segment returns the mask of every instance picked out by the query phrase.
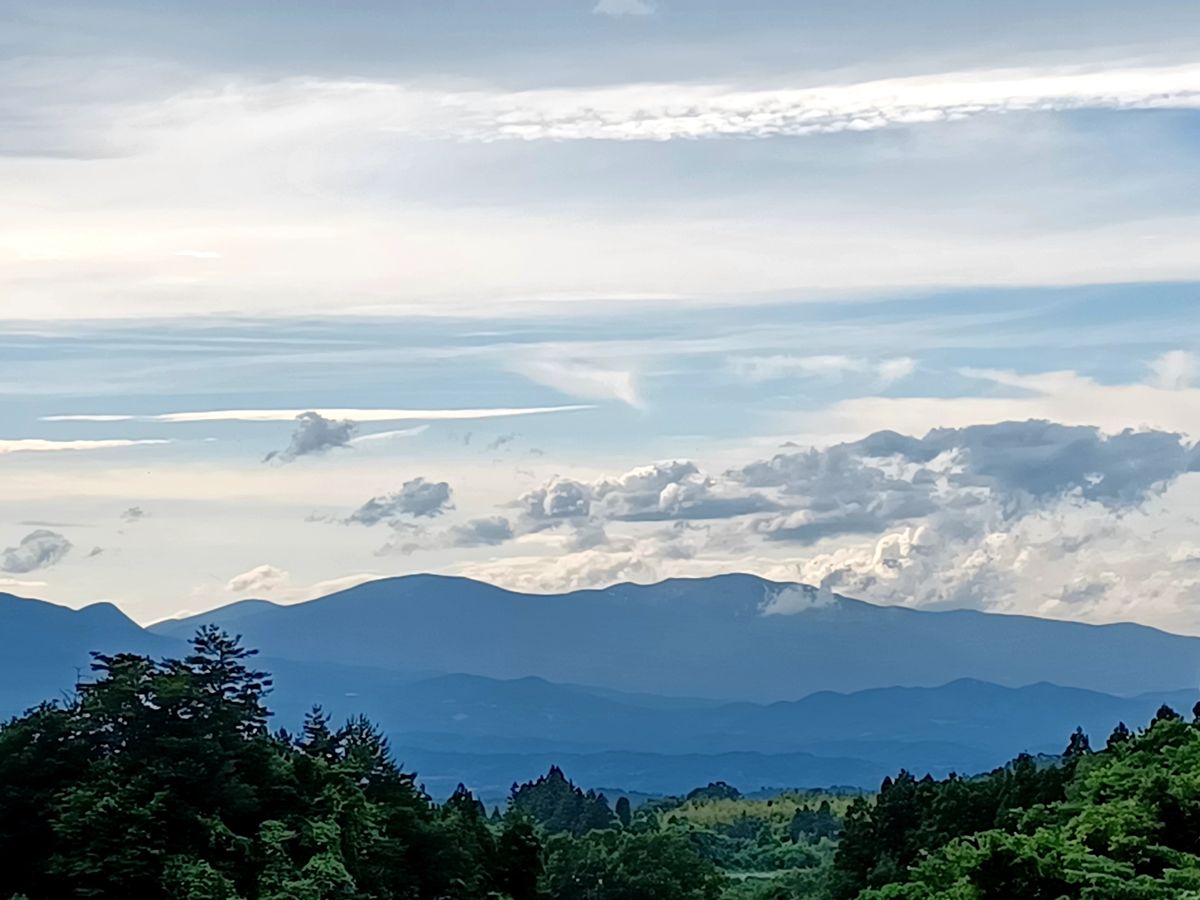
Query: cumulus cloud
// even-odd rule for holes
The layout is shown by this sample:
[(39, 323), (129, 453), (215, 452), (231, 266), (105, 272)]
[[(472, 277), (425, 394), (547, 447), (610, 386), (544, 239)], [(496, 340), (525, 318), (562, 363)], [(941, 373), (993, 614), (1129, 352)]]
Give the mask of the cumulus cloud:
[(62, 560), (72, 548), (72, 543), (59, 533), (44, 528), (28, 533), (16, 547), (9, 547), (0, 552), (0, 571), (16, 574), (24, 574), (53, 566)]
[(291, 462), (303, 456), (318, 454), (322, 454), (334, 448), (345, 447), (349, 445), (358, 427), (354, 421), (330, 419), (314, 411), (307, 411), (295, 417), (297, 424), (288, 446), (281, 451), (272, 451), (265, 456), (263, 462), (269, 462), (275, 460), (282, 462)]
[(522, 522), (529, 531), (566, 524), (580, 527), (591, 521), (646, 522), (686, 520), (728, 519), (777, 508), (771, 500), (759, 492), (748, 491), (727, 481), (720, 481), (702, 472), (693, 461), (675, 460), (654, 463), (632, 469), (614, 478), (585, 482), (564, 478), (555, 478), (518, 498), (514, 505), (522, 511)]
[(837, 602), (836, 596), (826, 588), (804, 585), (786, 585), (782, 587), (767, 589), (761, 609), (763, 615), (787, 615), (835, 606)]
[(451, 486), (446, 482), (430, 482), (421, 476), (404, 483), (398, 492), (371, 498), (344, 521), (351, 523), (372, 526), (382, 522), (393, 522), (403, 517), (422, 518), (436, 517), (453, 508)]
[(1186, 510), (1200, 502), (1200, 481), (1186, 477), (1199, 469), (1196, 445), (1178, 434), (1150, 429), (1106, 433), (1099, 428), (1029, 421), (930, 430), (921, 437), (885, 431), (829, 447), (790, 450), (713, 475), (686, 461), (658, 463), (592, 481), (558, 477), (518, 498), (510, 536), (551, 543), (557, 551), (547, 556), (498, 559), (466, 566), (462, 571), (518, 588), (544, 591), (744, 569), (775, 579), (811, 585), (764, 599), (763, 613), (784, 614), (826, 606), (832, 593), (889, 603), (948, 608), (966, 607), (1110, 620), (1150, 598), (1188, 622), (1200, 593), (1200, 551), (1187, 542), (1164, 548), (1155, 524), (1170, 496)]
[(289, 573), (279, 568), (269, 565), (262, 565), (234, 576), (225, 584), (225, 591), (236, 594), (255, 594), (268, 593), (288, 585), (290, 581)]
[(511, 522), (504, 516), (490, 516), (473, 519), (449, 529), (446, 537), (450, 546), (459, 547), (492, 546), (502, 544), (514, 537), (514, 531)]

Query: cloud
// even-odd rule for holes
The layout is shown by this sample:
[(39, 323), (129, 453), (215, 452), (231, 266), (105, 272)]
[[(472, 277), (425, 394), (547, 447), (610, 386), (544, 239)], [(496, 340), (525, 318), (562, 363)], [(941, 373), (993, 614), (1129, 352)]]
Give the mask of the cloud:
[(271, 565), (262, 565), (237, 575), (230, 579), (225, 586), (226, 591), (236, 594), (255, 594), (268, 593), (286, 586), (290, 583), (290, 576), (288, 572)]
[[(860, 434), (884, 428), (916, 434), (939, 426), (956, 428), (1002, 421), (1046, 420), (1063, 424), (1096, 427), (1115, 434), (1133, 425), (1141, 428), (1200, 436), (1200, 386), (1187, 386), (1188, 366), (1183, 357), (1172, 356), (1152, 364), (1149, 380), (1141, 383), (1105, 384), (1071, 370), (1029, 373), (995, 369), (963, 368), (957, 374), (977, 381), (987, 390), (982, 396), (977, 392), (961, 396), (870, 396), (841, 401), (815, 415), (794, 417), (799, 427), (841, 434)], [(1153, 366), (1159, 366), (1174, 386), (1165, 387)]]
[(614, 399), (639, 408), (643, 405), (639, 392), (636, 375), (632, 371), (600, 365), (589, 361), (554, 359), (531, 359), (511, 362), (511, 368), (532, 381), (545, 385), (567, 395), (587, 399), (607, 400)]
[(147, 517), (148, 514), (139, 506), (134, 506), (128, 508), (121, 513), (120, 517), (124, 522), (133, 523), (139, 521)]
[(1029, 68), (954, 72), (809, 87), (750, 89), (717, 84), (639, 84), (587, 89), (536, 90), (512, 94), (481, 92), (456, 96), (450, 103), (459, 115), (445, 123), (446, 129), (471, 139), (660, 141), (725, 136), (761, 138), (872, 131), (900, 126), (917, 126), (997, 114), (1080, 110), (1193, 109), (1200, 107), (1200, 65), (1113, 67), (1070, 70)]
[(231, 421), (254, 422), (271, 422), (290, 421), (306, 416), (316, 416), (326, 419), (343, 419), (358, 423), (398, 421), (436, 421), (482, 419), (533, 415), (591, 409), (586, 405), (567, 406), (463, 409), (321, 409), (307, 410), (285, 409), (263, 410), (224, 410), (168, 413), (153, 415), (111, 414), (77, 414), (45, 416), (40, 420), (53, 422), (72, 421), (101, 422), (134, 421), (181, 423)]
[(837, 602), (835, 595), (827, 589), (805, 585), (788, 585), (783, 587), (768, 589), (761, 609), (762, 615), (787, 615), (835, 606)]
[(882, 361), (875, 369), (880, 379), (887, 384), (891, 384), (909, 377), (916, 371), (917, 364), (914, 359), (907, 357), (898, 357)]
[(25, 580), (0, 577), (0, 588), (32, 589), (43, 588), (47, 586), (47, 582), (32, 580)]
[(35, 453), (104, 450), (150, 445), (164, 445), (172, 442), (168, 440), (150, 439), (70, 440), (22, 439), (0, 440), (0, 455), (12, 453)]
[(518, 498), (513, 505), (521, 510), (523, 528), (532, 531), (567, 523), (578, 528), (591, 520), (602, 521), (645, 522), (734, 518), (777, 508), (769, 498), (726, 481), (722, 482), (705, 474), (691, 461), (675, 460), (654, 463), (632, 469), (614, 478), (585, 482), (564, 478), (555, 478)]
[(598, 0), (592, 9), (593, 14), (615, 17), (638, 16), (648, 16), (654, 14), (657, 9), (656, 3), (645, 0)]
[(1152, 375), (1151, 384), (1167, 390), (1179, 390), (1192, 387), (1200, 378), (1200, 359), (1195, 354), (1180, 350), (1174, 350), (1164, 354), (1150, 364)]
[(1151, 597), (1187, 622), (1200, 591), (1200, 555), (1191, 544), (1162, 545), (1163, 509), (1191, 510), (1200, 499), (1200, 456), (1194, 443), (1176, 433), (1149, 429), (1116, 431), (1042, 421), (1024, 421), (931, 430), (921, 437), (885, 431), (829, 447), (791, 450), (712, 475), (687, 460), (656, 463), (595, 481), (557, 477), (513, 501), (518, 514), (495, 540), (519, 538), (553, 547), (548, 554), (465, 564), (460, 571), (520, 589), (555, 590), (738, 570), (813, 586), (764, 599), (764, 614), (788, 614), (828, 605), (832, 593), (921, 607), (974, 608), (1110, 621)]
[(731, 373), (740, 380), (751, 383), (757, 383), (799, 377), (841, 378), (850, 375), (874, 377), (885, 385), (902, 380), (912, 374), (916, 367), (915, 360), (907, 357), (892, 358), (876, 362), (844, 355), (818, 355), (802, 356), (777, 354), (775, 355), (739, 356), (730, 359), (728, 366)]
[(431, 482), (419, 477), (404, 483), (398, 492), (371, 498), (348, 517), (345, 522), (371, 526), (383, 522), (391, 522), (401, 517), (426, 518), (436, 517), (453, 508), (451, 486), (446, 482)]
[(291, 462), (303, 456), (324, 453), (332, 449), (348, 446), (358, 426), (356, 422), (348, 420), (331, 420), (316, 412), (310, 411), (296, 416), (297, 425), (288, 446), (280, 451), (272, 451), (264, 457), (264, 462), (275, 460), (282, 462)]
[(1074, 497), (1118, 510), (1135, 507), (1182, 475), (1200, 466), (1197, 448), (1177, 434), (1150, 430), (1106, 434), (1094, 427), (1067, 426), (1042, 420), (933, 430), (921, 439), (892, 432), (877, 432), (861, 440), (828, 448), (782, 453), (728, 473), (732, 478), (753, 488), (775, 488), (785, 509), (775, 516), (755, 520), (752, 528), (767, 539), (808, 545), (836, 535), (877, 534), (899, 524), (916, 521), (945, 510), (994, 502), (996, 515), (1011, 518), (1060, 498)]
[(473, 519), (449, 529), (446, 537), (450, 546), (459, 547), (492, 546), (504, 543), (515, 536), (511, 522), (503, 516), (491, 516)]
[(490, 452), (499, 450), (515, 441), (518, 436), (516, 433), (509, 432), (498, 436), (487, 444), (485, 449)]
[(16, 547), (9, 547), (0, 552), (0, 571), (16, 574), (23, 574), (53, 566), (62, 560), (72, 548), (72, 544), (63, 535), (43, 528), (27, 534)]
[(419, 435), (427, 431), (429, 427), (428, 425), (421, 425), (412, 428), (391, 430), (356, 436), (350, 440), (349, 445), (357, 446), (389, 441), (399, 438), (411, 437)]

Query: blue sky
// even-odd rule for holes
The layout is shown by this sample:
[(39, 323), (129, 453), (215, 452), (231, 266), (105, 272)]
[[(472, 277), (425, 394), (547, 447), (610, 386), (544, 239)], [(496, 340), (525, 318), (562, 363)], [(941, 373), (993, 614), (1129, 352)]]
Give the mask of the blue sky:
[[(972, 607), (1102, 621), (1129, 619), (1200, 633), (1200, 540), (1196, 520), (1200, 378), (1197, 282), (1200, 9), (1193, 4), (822, 4), (667, 2), (294, 3), (286, 14), (240, 3), (7, 3), (0, 8), (0, 416), (0, 588), (75, 605), (111, 598), (143, 622), (252, 595), (290, 602), (368, 577), (422, 570), (459, 572), (534, 591), (743, 569), (893, 604)], [(912, 445), (860, 439), (884, 429), (920, 439)]]

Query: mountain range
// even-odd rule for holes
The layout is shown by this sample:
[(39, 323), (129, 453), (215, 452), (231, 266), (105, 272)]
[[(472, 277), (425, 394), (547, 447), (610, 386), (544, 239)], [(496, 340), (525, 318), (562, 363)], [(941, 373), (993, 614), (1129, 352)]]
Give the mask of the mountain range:
[(1101, 740), (1116, 722), (1145, 723), (1163, 701), (1187, 712), (1199, 695), (1200, 640), (1130, 624), (1096, 626), (968, 611), (927, 612), (876, 605), (740, 574), (549, 596), (519, 594), (465, 579), (420, 575), (378, 581), (288, 607), (257, 600), (240, 602), (194, 617), (141, 628), (108, 603), (75, 610), (0, 594), (0, 716), (64, 694), (87, 667), (89, 650), (179, 655), (197, 626), (214, 622), (263, 652), (259, 662), (276, 676), (271, 702), (279, 725), (293, 729), (315, 702), (338, 717), (364, 713), (379, 723), (406, 764), (416, 767), (432, 792), (448, 793), (460, 779), (490, 797), (557, 762), (582, 783), (653, 792), (676, 791), (710, 780), (726, 780), (746, 787), (852, 785), (871, 787), (898, 767), (937, 774), (985, 770), (1020, 752), (1057, 753), (1076, 725)]

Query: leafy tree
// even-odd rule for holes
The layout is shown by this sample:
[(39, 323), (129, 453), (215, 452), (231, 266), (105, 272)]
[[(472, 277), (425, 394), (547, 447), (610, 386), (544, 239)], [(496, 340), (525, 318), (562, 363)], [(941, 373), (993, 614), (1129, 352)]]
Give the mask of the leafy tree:
[(605, 797), (591, 790), (585, 792), (568, 780), (560, 768), (552, 766), (546, 775), (539, 777), (536, 781), (513, 787), (509, 802), (509, 810), (526, 816), (551, 833), (568, 833), (579, 836), (592, 830), (611, 828), (617, 821)]
[(629, 828), (632, 822), (632, 810), (630, 802), (627, 796), (620, 796), (615, 805), (615, 815), (623, 828)]

